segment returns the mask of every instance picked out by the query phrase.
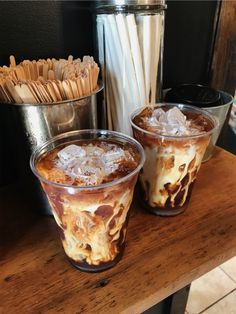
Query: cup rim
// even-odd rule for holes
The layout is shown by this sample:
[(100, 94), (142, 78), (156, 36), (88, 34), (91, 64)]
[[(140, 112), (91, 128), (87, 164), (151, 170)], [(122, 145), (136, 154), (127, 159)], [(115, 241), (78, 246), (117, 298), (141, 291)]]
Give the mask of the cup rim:
[[(35, 149), (31, 155), (30, 160), (30, 167), (35, 176), (41, 181), (47, 184), (53, 185), (53, 186), (61, 188), (66, 188), (66, 189), (70, 188), (74, 191), (92, 190), (96, 190), (114, 186), (123, 182), (127, 180), (139, 172), (143, 166), (145, 161), (145, 154), (143, 148), (140, 143), (133, 138), (129, 136), (119, 132), (107, 130), (99, 129), (85, 129), (83, 130), (78, 130), (66, 132), (56, 136), (50, 139), (44, 143), (35, 148)], [(140, 155), (140, 161), (137, 167), (132, 171), (128, 174), (118, 179), (105, 183), (93, 186), (75, 186), (68, 184), (57, 183), (46, 179), (41, 175), (38, 172), (35, 166), (36, 161), (38, 158), (46, 148), (48, 146), (52, 144), (58, 140), (69, 138), (71, 136), (81, 135), (86, 133), (93, 134), (100, 134), (100, 137), (107, 135), (112, 135), (124, 140), (129, 143), (136, 147)]]
[[(189, 139), (193, 139), (201, 137), (212, 134), (219, 126), (219, 122), (214, 115), (210, 113), (205, 109), (201, 109), (195, 106), (188, 105), (184, 104), (174, 103), (162, 102), (164, 103), (157, 103), (153, 105), (147, 105), (139, 108), (132, 112), (130, 116), (130, 122), (132, 127), (142, 132), (155, 138), (162, 138), (180, 140)], [(179, 135), (167, 135), (146, 130), (140, 127), (133, 122), (134, 117), (138, 115), (140, 112), (146, 108), (165, 107), (163, 106), (178, 107), (181, 111), (181, 109), (186, 108), (192, 111), (194, 111), (202, 114), (208, 118), (209, 119), (210, 119), (213, 124), (213, 128), (210, 130), (206, 132), (200, 132), (199, 134), (189, 135), (177, 136)]]
[[(185, 104), (187, 105), (196, 107), (201, 109), (208, 110), (212, 110), (229, 106), (231, 105), (234, 99), (232, 95), (229, 93), (220, 89), (216, 91), (218, 91), (221, 97), (225, 96), (229, 98), (229, 100), (223, 104), (211, 106), (200, 106)], [(172, 89), (173, 88), (167, 88), (162, 91), (165, 93), (166, 93)], [(176, 100), (176, 104), (182, 104), (184, 103), (178, 102)], [(168, 101), (164, 103), (169, 103), (171, 104), (173, 102), (168, 102)]]
[(225, 95), (230, 98), (230, 100), (223, 104), (214, 106), (208, 106), (210, 107), (205, 106), (201, 107), (201, 109), (208, 110), (214, 110), (220, 108), (226, 107), (231, 105), (233, 101), (233, 99), (234, 99), (232, 95), (224, 91), (220, 90), (217, 91), (219, 92), (221, 97)]

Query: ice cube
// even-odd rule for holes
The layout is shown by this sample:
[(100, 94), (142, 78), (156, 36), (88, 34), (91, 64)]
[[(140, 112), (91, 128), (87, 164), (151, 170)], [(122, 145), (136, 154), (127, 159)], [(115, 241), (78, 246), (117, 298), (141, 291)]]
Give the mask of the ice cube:
[(105, 175), (108, 175), (114, 172), (118, 169), (119, 165), (118, 163), (107, 163), (106, 165), (105, 163), (104, 172), (105, 170)]
[(163, 129), (164, 132), (162, 132), (167, 134), (165, 135), (177, 135), (179, 130), (176, 126), (175, 128), (175, 125), (166, 125)]
[(176, 107), (174, 107), (166, 112), (166, 119), (168, 124), (186, 125), (186, 116)]
[(110, 163), (118, 162), (125, 158), (125, 154), (123, 149), (119, 148), (116, 148), (116, 149), (106, 152), (102, 157), (103, 160), (105, 164)]
[(151, 117), (146, 117), (146, 122), (148, 126), (152, 127), (153, 130), (164, 135), (173, 135), (178, 136), (193, 135), (197, 134), (202, 130), (199, 130), (197, 126), (192, 127), (191, 122), (191, 120), (187, 120), (187, 118), (181, 111), (178, 107), (174, 107), (166, 111), (162, 110), (162, 108), (158, 108), (154, 110)]
[(163, 133), (163, 134), (170, 135), (181, 135), (185, 133), (186, 133), (187, 128), (186, 121), (186, 116), (176, 107), (174, 107), (165, 112), (161, 108), (155, 109), (152, 116), (149, 122), (151, 126), (153, 126), (156, 128), (160, 129)]
[(101, 156), (104, 152), (105, 151), (101, 148), (97, 146), (88, 146), (86, 147), (85, 148), (85, 149), (87, 156)]
[(60, 168), (61, 168), (68, 172), (68, 175), (70, 175), (71, 170), (78, 161), (86, 156), (86, 153), (84, 149), (79, 146), (72, 144), (74, 145), (70, 145), (59, 151), (57, 154), (59, 158), (59, 159), (57, 162), (57, 167)]
[(79, 146), (72, 144), (59, 151), (58, 154), (57, 154), (61, 162), (67, 164), (71, 160), (75, 158), (81, 158), (86, 156), (86, 151), (82, 148)]
[[(59, 159), (56, 163), (56, 165), (57, 167), (62, 169), (66, 171), (66, 173), (70, 171), (70, 169), (72, 169), (77, 162), (77, 159), (75, 157), (71, 157), (73, 158), (69, 159), (66, 161), (63, 160), (63, 161)], [(69, 172), (68, 174), (70, 175)]]
[(162, 108), (157, 108), (159, 109), (155, 109), (152, 114), (152, 117), (157, 119), (158, 120), (162, 117), (164, 117), (166, 113), (165, 112)]
[(153, 116), (148, 119), (148, 124), (153, 127), (159, 127), (160, 125), (160, 123), (155, 116)]
[(75, 164), (71, 172), (71, 176), (72, 176), (79, 179), (87, 185), (96, 185), (102, 182), (105, 172), (104, 165), (102, 161), (99, 157), (87, 157), (80, 161)]

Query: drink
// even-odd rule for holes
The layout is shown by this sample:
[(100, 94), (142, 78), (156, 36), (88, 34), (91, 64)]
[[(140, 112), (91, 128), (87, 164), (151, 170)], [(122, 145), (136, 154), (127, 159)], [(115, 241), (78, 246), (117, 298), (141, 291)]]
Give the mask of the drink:
[(52, 139), (35, 151), (31, 158), (31, 169), (40, 180), (44, 190), (53, 209), (53, 213), (60, 230), (62, 242), (65, 252), (72, 264), (81, 270), (88, 271), (100, 271), (112, 267), (120, 260), (124, 248), (128, 214), (138, 173), (144, 163), (144, 155), (141, 145), (131, 138), (116, 132), (88, 130), (65, 133)]
[(216, 122), (210, 114), (197, 108), (185, 105), (163, 104), (144, 108), (133, 113), (131, 120), (134, 136), (143, 145), (146, 156), (146, 160), (143, 169), (140, 174), (140, 180), (143, 193), (143, 199), (148, 210), (155, 214), (162, 215), (174, 215), (182, 212), (188, 204), (191, 194), (192, 188), (196, 178), (197, 173), (200, 167), (202, 158), (210, 139), (212, 133), (216, 126)]

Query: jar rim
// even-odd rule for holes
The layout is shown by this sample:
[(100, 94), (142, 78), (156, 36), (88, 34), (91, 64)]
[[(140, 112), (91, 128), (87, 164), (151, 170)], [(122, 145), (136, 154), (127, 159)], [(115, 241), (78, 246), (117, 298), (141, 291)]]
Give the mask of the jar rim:
[(107, 8), (116, 7), (120, 9), (121, 9), (127, 6), (131, 6), (135, 7), (139, 9), (148, 8), (153, 8), (153, 6), (158, 6), (159, 8), (164, 10), (166, 7), (166, 0), (101, 0), (97, 0), (95, 3), (95, 8), (99, 10), (101, 10)]

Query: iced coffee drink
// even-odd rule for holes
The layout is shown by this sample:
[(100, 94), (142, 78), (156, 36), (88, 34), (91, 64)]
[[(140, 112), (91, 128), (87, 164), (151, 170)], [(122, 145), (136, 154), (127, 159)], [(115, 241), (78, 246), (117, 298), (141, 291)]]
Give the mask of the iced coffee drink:
[(162, 104), (151, 107), (146, 107), (135, 112), (131, 118), (131, 122), (134, 136), (142, 145), (145, 151), (146, 159), (144, 166), (140, 173), (140, 180), (145, 207), (154, 214), (161, 215), (174, 215), (182, 212), (189, 202), (193, 185), (205, 151), (210, 139), (212, 133), (216, 127), (216, 121), (210, 114), (203, 110), (187, 105)]
[(40, 181), (51, 205), (55, 219), (58, 224), (65, 253), (74, 266), (85, 271), (100, 271), (112, 267), (120, 260), (124, 248), (128, 214), (132, 199), (134, 188), (138, 174), (144, 162), (144, 153), (140, 144), (131, 138), (116, 132), (88, 130), (65, 133), (54, 138), (35, 151), (31, 158), (31, 168)]

